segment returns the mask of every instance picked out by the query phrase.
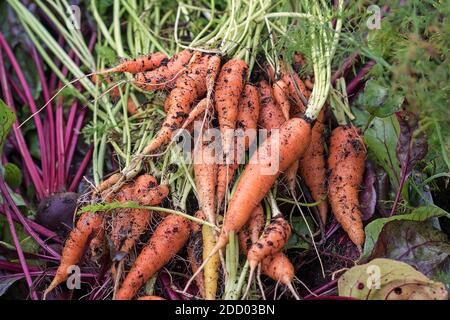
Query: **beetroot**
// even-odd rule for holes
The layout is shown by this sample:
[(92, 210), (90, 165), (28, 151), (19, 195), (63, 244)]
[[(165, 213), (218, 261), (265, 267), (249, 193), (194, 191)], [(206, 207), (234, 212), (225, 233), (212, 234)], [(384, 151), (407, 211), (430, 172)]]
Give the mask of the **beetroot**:
[(36, 220), (41, 224), (60, 235), (65, 237), (69, 231), (73, 228), (73, 219), (77, 206), (78, 193), (67, 192), (65, 193), (58, 193), (50, 196), (42, 200), (39, 205)]

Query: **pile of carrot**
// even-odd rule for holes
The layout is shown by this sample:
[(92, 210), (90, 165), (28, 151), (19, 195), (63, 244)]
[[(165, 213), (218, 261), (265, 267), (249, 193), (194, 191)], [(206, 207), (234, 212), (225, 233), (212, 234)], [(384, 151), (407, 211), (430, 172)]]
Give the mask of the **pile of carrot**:
[[(102, 77), (108, 82), (110, 73), (129, 73), (133, 75), (132, 83), (143, 90), (167, 92), (164, 106), (165, 118), (159, 129), (137, 158), (145, 162), (146, 156), (163, 155), (170, 147), (180, 128), (190, 128), (195, 121), (201, 122), (202, 130), (193, 143), (192, 164), (193, 187), (199, 211), (181, 214), (174, 209), (168, 216), (143, 208), (119, 208), (102, 212), (84, 213), (67, 239), (56, 275), (46, 292), (52, 290), (67, 279), (68, 266), (80, 263), (88, 246), (93, 254), (110, 255), (111, 261), (110, 273), (114, 284), (112, 299), (161, 299), (153, 296), (144, 297), (141, 288), (187, 245), (187, 260), (193, 275), (185, 284), (187, 289), (194, 280), (202, 299), (218, 299), (222, 290), (220, 279), (224, 276), (221, 255), (229, 242), (231, 234), (238, 235), (240, 249), (250, 266), (246, 295), (256, 272), (287, 286), (295, 297), (299, 298), (293, 285), (295, 276), (293, 264), (284, 248), (293, 232), (286, 213), (276, 209), (276, 191), (284, 188), (296, 202), (304, 190), (308, 190), (317, 206), (318, 216), (314, 223), (322, 226), (327, 223), (329, 206), (335, 217), (351, 240), (360, 248), (364, 242), (364, 233), (358, 201), (358, 192), (363, 176), (366, 153), (361, 131), (352, 125), (339, 126), (333, 130), (329, 142), (325, 135), (330, 126), (325, 109), (316, 113), (314, 117), (306, 116), (314, 83), (304, 80), (284, 62), (278, 76), (270, 69), (265, 76), (250, 74), (248, 63), (240, 58), (225, 59), (213, 54), (186, 49), (170, 58), (159, 52), (122, 63), (103, 72)], [(164, 199), (172, 196), (163, 174), (160, 182), (145, 168), (137, 170), (127, 168), (113, 175), (97, 187), (93, 198), (105, 202), (134, 202), (142, 206), (161, 206)], [(246, 133), (241, 159), (235, 134), (236, 128)], [(207, 136), (207, 130), (216, 128), (221, 132), (219, 142)], [(256, 135), (256, 129), (265, 129), (269, 134), (263, 139)], [(144, 234), (150, 235), (145, 245), (139, 241)], [(272, 193), (272, 202), (268, 209), (266, 201)], [(221, 153), (214, 147), (220, 143)], [(325, 151), (328, 142), (328, 156)]]

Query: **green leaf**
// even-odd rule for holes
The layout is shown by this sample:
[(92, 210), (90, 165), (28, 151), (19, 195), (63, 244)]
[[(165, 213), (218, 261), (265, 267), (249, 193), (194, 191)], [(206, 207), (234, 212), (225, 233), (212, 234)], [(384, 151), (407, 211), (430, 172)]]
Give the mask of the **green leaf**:
[(40, 147), (37, 133), (36, 131), (32, 131), (27, 134), (27, 143), (29, 147), (30, 154), (36, 159), (40, 159), (41, 156), (40, 151)]
[(381, 118), (387, 117), (400, 110), (402, 104), (404, 100), (404, 96), (390, 92), (391, 90), (379, 84), (373, 80), (369, 80), (366, 84), (363, 94), (359, 96), (358, 100), (358, 104), (364, 106), (369, 113), (374, 116)]
[(7, 163), (4, 167), (4, 178), (6, 182), (12, 189), (16, 189), (17, 188), (21, 185), (22, 181), (22, 174), (20, 170), (15, 164), (11, 163)]
[[(396, 154), (396, 150), (399, 133), (399, 125), (398, 121), (394, 115), (384, 118), (374, 118), (364, 134), (364, 141), (368, 149), (368, 155), (369, 159), (377, 163), (388, 173), (390, 182), (394, 190), (397, 190), (399, 186), (400, 172), (400, 166)], [(354, 123), (360, 127), (365, 127), (370, 118), (368, 113), (357, 108), (353, 108), (353, 112), (357, 119)]]
[(117, 56), (115, 51), (109, 47), (105, 45), (103, 45), (97, 44), (95, 47), (96, 54), (97, 56), (101, 56), (105, 61), (105, 65), (109, 66), (114, 65), (117, 61)]
[[(21, 246), (24, 252), (31, 253), (37, 253), (39, 249), (39, 246), (32, 237), (27, 234), (22, 225), (18, 223), (13, 223)], [(2, 234), (2, 242), (1, 244), (8, 248), (15, 248), (13, 239), (9, 227), (8, 223), (6, 221), (6, 217), (0, 215), (0, 223)]]
[(0, 156), (3, 151), (3, 149), (4, 143), (14, 122), (16, 121), (16, 117), (13, 111), (0, 99)]
[(389, 222), (397, 220), (424, 221), (430, 218), (435, 217), (446, 217), (450, 218), (450, 214), (444, 210), (434, 205), (415, 208), (410, 214), (400, 215), (395, 215), (391, 217), (385, 218), (380, 218), (368, 224), (365, 228), (365, 235), (366, 235), (363, 253), (359, 261), (365, 261), (371, 256), (373, 249), (375, 245), (378, 240), (379, 236), (385, 225)]
[[(310, 244), (298, 235), (311, 238), (306, 224), (302, 217), (294, 216), (291, 220), (291, 224), (293, 229), (291, 237), (285, 247), (285, 249), (310, 249)], [(314, 223), (311, 218), (307, 217), (306, 219), (310, 227), (314, 226)]]
[(393, 260), (380, 258), (363, 265), (355, 266), (343, 274), (338, 281), (338, 288), (340, 296), (352, 297), (365, 300), (447, 300), (448, 294), (445, 284), (433, 281), (406, 263)]

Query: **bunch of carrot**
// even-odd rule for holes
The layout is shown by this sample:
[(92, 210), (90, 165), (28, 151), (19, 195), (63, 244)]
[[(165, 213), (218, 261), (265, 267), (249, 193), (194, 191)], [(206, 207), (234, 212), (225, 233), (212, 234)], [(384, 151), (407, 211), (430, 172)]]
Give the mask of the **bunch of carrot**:
[[(287, 286), (295, 297), (299, 298), (294, 286), (294, 266), (283, 251), (292, 233), (292, 227), (276, 203), (276, 188), (278, 179), (284, 179), (292, 198), (297, 202), (297, 172), (318, 206), (318, 225), (327, 223), (329, 203), (336, 219), (358, 247), (364, 244), (364, 232), (358, 205), (358, 188), (363, 176), (365, 151), (361, 131), (350, 125), (341, 125), (334, 129), (329, 140), (328, 161), (325, 152), (327, 119), (324, 107), (328, 93), (330, 80), (319, 70), (331, 64), (331, 54), (323, 55), (322, 60), (315, 58), (314, 83), (301, 77), (284, 61), (277, 62), (277, 73), (271, 66), (263, 77), (252, 74), (254, 60), (246, 58), (228, 43), (225, 47), (235, 54), (226, 59), (208, 50), (199, 50), (189, 47), (170, 57), (158, 52), (124, 62), (101, 73), (108, 82), (110, 73), (131, 73), (134, 86), (146, 91), (163, 91), (167, 93), (164, 105), (165, 117), (160, 129), (130, 164), (98, 185), (93, 198), (107, 203), (116, 201), (120, 206), (112, 211), (84, 213), (67, 240), (57, 273), (47, 292), (66, 280), (68, 267), (80, 263), (86, 246), (90, 245), (92, 254), (108, 251), (113, 253), (110, 272), (114, 281), (113, 299), (134, 299), (142, 286), (172, 259), (187, 243), (187, 253), (193, 275), (186, 283), (185, 292), (194, 279), (203, 299), (215, 299), (220, 291), (221, 264), (224, 268), (223, 251), (233, 237), (238, 234), (240, 249), (245, 255), (250, 271), (245, 298), (250, 287), (256, 270)], [(179, 136), (178, 129), (191, 129), (195, 120), (201, 122), (201, 131), (195, 133), (192, 157), (192, 186), (195, 191), (199, 211), (193, 216), (174, 210), (165, 210), (170, 213), (162, 218), (145, 246), (139, 247), (138, 241), (152, 223), (153, 211), (144, 207), (159, 205), (169, 195), (169, 184), (163, 171), (160, 183), (153, 176), (142, 172), (142, 165), (149, 156), (155, 157), (172, 151), (172, 142)], [(242, 149), (237, 144), (236, 129), (242, 129), (246, 134)], [(221, 133), (218, 142), (208, 135), (208, 131), (216, 125)], [(120, 205), (131, 201), (138, 203), (143, 208), (121, 208)], [(264, 129), (269, 132), (265, 139), (257, 139), (256, 129)], [(270, 204), (265, 208), (272, 213), (264, 217), (263, 204), (265, 200)], [(298, 62), (305, 60), (299, 53), (293, 59)], [(141, 249), (135, 258), (131, 253), (133, 248)], [(325, 39), (328, 44), (334, 43), (334, 39)], [(262, 30), (257, 27), (253, 30), (257, 34)], [(221, 152), (216, 151), (219, 142)]]

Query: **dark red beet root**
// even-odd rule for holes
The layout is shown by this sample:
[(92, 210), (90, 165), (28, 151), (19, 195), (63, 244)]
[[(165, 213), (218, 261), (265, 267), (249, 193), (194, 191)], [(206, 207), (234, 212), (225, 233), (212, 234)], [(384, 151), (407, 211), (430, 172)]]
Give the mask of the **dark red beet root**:
[(73, 219), (77, 206), (78, 194), (71, 192), (59, 193), (42, 200), (38, 207), (36, 220), (39, 223), (62, 236), (66, 236), (68, 232), (73, 228)]

